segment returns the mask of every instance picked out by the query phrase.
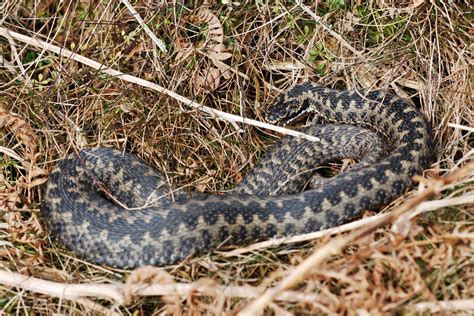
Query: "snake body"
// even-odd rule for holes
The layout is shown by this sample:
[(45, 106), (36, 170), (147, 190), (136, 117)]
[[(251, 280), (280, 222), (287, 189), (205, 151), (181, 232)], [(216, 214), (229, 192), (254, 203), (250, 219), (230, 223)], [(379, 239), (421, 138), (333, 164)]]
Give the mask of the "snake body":
[[(211, 251), (224, 243), (238, 245), (277, 237), (311, 232), (335, 226), (354, 219), (365, 210), (376, 210), (388, 203), (413, 185), (413, 176), (421, 173), (430, 164), (433, 145), (428, 123), (420, 112), (397, 96), (376, 91), (370, 92), (333, 90), (310, 82), (296, 86), (277, 99), (266, 116), (269, 121), (290, 122), (306, 114), (314, 114), (314, 122), (304, 131), (322, 139), (319, 143), (292, 137), (285, 137), (269, 150), (241, 184), (232, 192), (220, 195), (201, 194), (190, 197), (183, 193), (170, 197), (170, 190), (161, 174), (134, 156), (107, 148), (92, 148), (71, 155), (62, 161), (50, 174), (42, 207), (44, 221), (58, 240), (87, 260), (119, 267), (133, 267), (145, 265), (170, 265), (191, 256)], [(312, 175), (309, 171), (322, 164), (345, 157), (353, 157), (361, 161), (354, 168), (337, 176), (322, 180), (321, 185), (301, 191)], [(126, 211), (118, 201), (134, 209)]]

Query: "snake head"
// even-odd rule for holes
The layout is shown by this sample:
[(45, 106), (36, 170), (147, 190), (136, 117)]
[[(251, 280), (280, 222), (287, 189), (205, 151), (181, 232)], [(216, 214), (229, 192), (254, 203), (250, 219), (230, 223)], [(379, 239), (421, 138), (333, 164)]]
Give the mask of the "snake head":
[(276, 100), (267, 110), (265, 119), (270, 123), (275, 124), (287, 125), (304, 117), (311, 111), (310, 105), (305, 96), (305, 92), (312, 88), (310, 83), (306, 83), (304, 84), (295, 86), (284, 94), (279, 96)]

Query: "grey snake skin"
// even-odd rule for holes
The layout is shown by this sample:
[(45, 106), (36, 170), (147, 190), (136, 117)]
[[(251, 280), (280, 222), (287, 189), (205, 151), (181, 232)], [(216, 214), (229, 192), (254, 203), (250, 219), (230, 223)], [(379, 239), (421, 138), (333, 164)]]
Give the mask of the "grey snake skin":
[[(101, 264), (130, 268), (146, 265), (164, 266), (176, 263), (189, 257), (211, 251), (223, 244), (242, 245), (271, 238), (306, 233), (332, 227), (354, 219), (365, 210), (376, 210), (402, 194), (413, 185), (413, 176), (422, 173), (431, 161), (433, 145), (429, 126), (423, 115), (399, 97), (381, 92), (341, 91), (329, 89), (312, 83), (304, 83), (293, 88), (275, 101), (267, 115), (269, 122), (291, 122), (307, 114), (314, 115), (314, 121), (303, 131), (321, 138), (321, 142), (317, 143), (293, 137), (284, 137), (271, 148), (234, 191), (222, 194), (194, 194), (175, 192), (174, 197), (169, 196), (171, 189), (161, 174), (134, 156), (110, 148), (91, 148), (65, 158), (51, 173), (46, 188), (42, 208), (43, 220), (57, 239), (85, 259)], [(356, 158), (360, 162), (349, 170), (331, 178), (313, 175), (318, 166), (346, 157)], [(126, 210), (107, 196), (103, 191), (111, 193), (115, 199), (133, 209)]]

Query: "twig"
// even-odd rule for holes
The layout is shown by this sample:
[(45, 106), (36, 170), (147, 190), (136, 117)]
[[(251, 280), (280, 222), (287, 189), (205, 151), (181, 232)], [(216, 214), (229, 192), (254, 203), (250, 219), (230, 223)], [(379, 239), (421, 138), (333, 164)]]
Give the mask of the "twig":
[(163, 41), (157, 38), (155, 35), (144, 22), (143, 20), (138, 13), (134, 8), (129, 2), (128, 0), (121, 0), (122, 2), (127, 8), (143, 29), (152, 40), (159, 50), (160, 49), (163, 53), (167, 53), (166, 47)]
[(458, 197), (450, 198), (446, 198), (441, 200), (431, 201), (427, 201), (422, 203), (410, 214), (410, 218), (414, 218), (422, 213), (433, 210), (457, 205), (470, 204), (474, 205), (474, 193), (469, 193)]
[(32, 84), (30, 79), (26, 73), (26, 71), (24, 68), (19, 55), (16, 49), (16, 46), (13, 38), (7, 34), (5, 36), (9, 42), (12, 54), (17, 65), (18, 65), (18, 69), (20, 70), (20, 75), (25, 82), (28, 87), (31, 87)]
[(329, 27), (325, 25), (325, 24), (321, 22), (321, 18), (312, 11), (305, 5), (300, 1), (298, 1), (299, 4), (301, 8), (315, 20), (315, 22), (319, 23), (324, 29), (336, 39), (345, 47), (355, 54), (360, 57), (362, 57), (362, 53), (350, 45), (341, 35), (337, 33)]
[(456, 300), (446, 301), (426, 302), (422, 302), (406, 307), (410, 310), (421, 311), (428, 311), (432, 313), (436, 312), (445, 311), (474, 311), (474, 299), (468, 299), (466, 300)]
[[(119, 304), (124, 304), (124, 284), (68, 284), (50, 281), (24, 275), (14, 272), (0, 270), (0, 283), (8, 286), (61, 298), (77, 301), (89, 297), (93, 297), (112, 300)], [(215, 295), (216, 291), (215, 287), (211, 287), (196, 283), (181, 283), (161, 285), (159, 284), (146, 284), (138, 283), (133, 285), (133, 294), (139, 296), (187, 296), (191, 294), (210, 295)], [(250, 286), (233, 286), (231, 285), (220, 288), (218, 293), (228, 297), (253, 298), (257, 297), (263, 292), (263, 288), (259, 288)], [(314, 302), (317, 298), (317, 294), (305, 294), (294, 291), (283, 291), (275, 299), (290, 302)]]
[(186, 105), (197, 109), (208, 114), (212, 117), (222, 119), (227, 121), (247, 124), (272, 130), (280, 133), (302, 138), (319, 143), (320, 138), (285, 128), (266, 123), (236, 115), (231, 114), (202, 105), (192, 100), (182, 96), (174, 92), (159, 85), (137, 77), (129, 75), (108, 67), (102, 64), (66, 49), (55, 45), (14, 32), (0, 26), (0, 35), (6, 36), (7, 34), (17, 40), (39, 48), (47, 50), (89, 66), (102, 72), (125, 81), (133, 83), (159, 92), (165, 94)]
[(469, 132), (473, 132), (474, 134), (474, 128), (472, 127), (470, 127), (458, 124), (452, 123), (448, 123), (447, 125), (453, 128), (464, 130)]
[(0, 65), (2, 66), (12, 73), (12, 74), (17, 75), (18, 75), (18, 73), (15, 67), (8, 61), (2, 56), (0, 56)]
[(0, 283), (6, 285), (52, 296), (75, 300), (84, 297), (96, 297), (112, 299), (118, 302), (123, 302), (123, 297), (119, 287), (108, 284), (66, 284), (44, 280), (38, 278), (27, 276), (17, 273), (0, 270)]
[(335, 227), (310, 233), (288, 237), (284, 237), (256, 243), (240, 248), (225, 252), (219, 252), (219, 254), (225, 257), (237, 256), (243, 254), (259, 250), (260, 249), (295, 243), (318, 239), (328, 235), (335, 235), (363, 227), (381, 219), (382, 217), (389, 216), (390, 212), (385, 214), (379, 214), (345, 224)]

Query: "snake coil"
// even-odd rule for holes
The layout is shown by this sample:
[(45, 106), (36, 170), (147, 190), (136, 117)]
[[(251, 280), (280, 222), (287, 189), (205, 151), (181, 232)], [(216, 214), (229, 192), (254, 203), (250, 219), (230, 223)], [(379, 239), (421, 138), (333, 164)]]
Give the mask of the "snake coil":
[[(267, 116), (269, 121), (293, 121), (305, 114), (314, 114), (314, 122), (304, 131), (321, 138), (321, 142), (317, 143), (292, 137), (285, 137), (272, 147), (234, 192), (218, 195), (198, 195), (191, 197), (179, 193), (174, 200), (169, 197), (170, 189), (162, 175), (136, 157), (109, 148), (95, 148), (84, 150), (65, 159), (50, 173), (42, 209), (45, 222), (57, 239), (86, 259), (99, 263), (122, 267), (133, 267), (145, 265), (170, 265), (191, 256), (215, 249), (224, 242), (239, 245), (271, 238), (311, 232), (335, 226), (354, 219), (365, 210), (376, 210), (391, 201), (413, 185), (412, 177), (423, 172), (430, 162), (433, 144), (428, 124), (422, 114), (398, 97), (380, 92), (343, 91), (333, 90), (311, 83), (305, 83), (295, 87), (277, 99)], [(322, 164), (345, 157), (354, 157), (361, 162), (350, 170), (332, 178), (319, 180), (320, 185), (300, 192), (313, 175), (310, 171)], [(119, 201), (136, 210), (127, 210), (110, 200), (99, 187), (100, 182)]]

